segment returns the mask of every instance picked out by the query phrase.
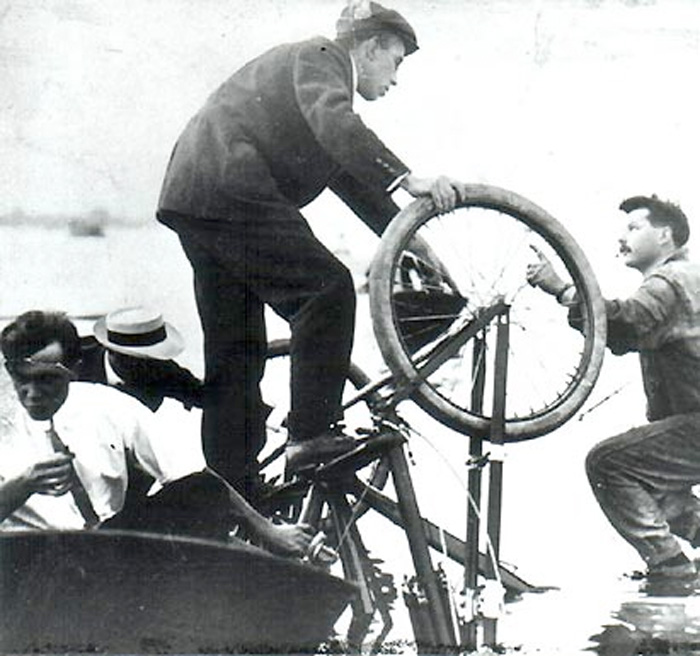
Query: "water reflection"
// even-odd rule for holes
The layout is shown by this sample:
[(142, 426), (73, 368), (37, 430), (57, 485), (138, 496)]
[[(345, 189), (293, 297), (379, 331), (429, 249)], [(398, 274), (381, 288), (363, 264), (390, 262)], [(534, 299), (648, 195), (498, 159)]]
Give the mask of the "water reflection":
[(602, 632), (590, 638), (594, 644), (593, 651), (601, 656), (656, 656), (671, 654), (675, 656), (700, 655), (700, 595), (690, 597), (643, 597), (623, 602), (612, 615), (613, 624), (604, 626)]

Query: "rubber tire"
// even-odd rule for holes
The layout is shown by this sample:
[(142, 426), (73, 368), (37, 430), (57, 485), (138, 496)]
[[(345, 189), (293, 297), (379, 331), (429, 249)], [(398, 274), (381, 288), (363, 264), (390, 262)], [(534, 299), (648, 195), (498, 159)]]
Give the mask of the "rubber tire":
[[(543, 209), (515, 193), (491, 185), (463, 184), (459, 208), (478, 207), (499, 211), (530, 227), (546, 239), (569, 269), (582, 302), (587, 306), (591, 323), (585, 341), (583, 370), (578, 380), (561, 403), (536, 416), (507, 420), (505, 442), (514, 442), (542, 436), (561, 426), (577, 412), (590, 394), (600, 372), (606, 344), (606, 324), (604, 304), (596, 278), (584, 253), (566, 229)], [(388, 367), (400, 381), (413, 383), (416, 387), (411, 398), (434, 418), (456, 431), (479, 437), (488, 437), (491, 419), (469, 413), (449, 403), (420, 378), (407, 352), (399, 332), (392, 303), (392, 283), (400, 254), (420, 226), (438, 214), (430, 198), (424, 197), (413, 202), (395, 216), (384, 233), (370, 270), (369, 287), (371, 316), (376, 339)]]

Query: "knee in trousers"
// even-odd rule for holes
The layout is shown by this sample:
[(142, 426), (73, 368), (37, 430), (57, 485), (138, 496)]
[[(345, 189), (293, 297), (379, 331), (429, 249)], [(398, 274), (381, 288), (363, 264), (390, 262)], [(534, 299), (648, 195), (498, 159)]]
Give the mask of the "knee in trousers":
[(598, 446), (594, 446), (589, 452), (586, 457), (585, 464), (585, 469), (590, 485), (594, 486), (600, 482), (604, 470), (605, 454)]

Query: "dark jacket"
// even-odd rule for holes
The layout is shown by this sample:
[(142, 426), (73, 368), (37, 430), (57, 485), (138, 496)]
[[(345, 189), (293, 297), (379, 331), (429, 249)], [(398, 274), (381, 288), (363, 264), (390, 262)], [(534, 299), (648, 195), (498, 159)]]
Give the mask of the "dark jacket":
[(187, 125), (175, 146), (166, 173), (158, 205), (160, 212), (203, 218), (228, 219), (240, 212), (253, 213), (256, 205), (291, 205), (298, 209), (310, 202), (328, 186), (379, 234), (398, 210), (386, 190), (407, 168), (353, 112), (352, 66), (349, 53), (336, 42), (320, 37), (302, 42), (278, 46), (250, 62), (224, 82)]
[[(203, 406), (203, 383), (188, 370), (171, 360), (143, 360), (144, 364), (138, 384), (119, 383), (116, 388), (135, 397), (155, 412), (166, 397), (178, 400), (188, 409)], [(105, 362), (106, 348), (92, 336), (81, 337), (81, 359), (76, 368), (76, 376), (80, 381), (108, 384)]]

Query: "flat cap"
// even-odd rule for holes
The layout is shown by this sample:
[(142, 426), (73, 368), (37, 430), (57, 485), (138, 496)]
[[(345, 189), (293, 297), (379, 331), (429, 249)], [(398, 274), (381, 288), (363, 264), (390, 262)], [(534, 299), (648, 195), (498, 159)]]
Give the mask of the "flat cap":
[(375, 2), (364, 3), (352, 2), (343, 9), (336, 25), (337, 37), (353, 36), (357, 38), (369, 37), (379, 32), (392, 32), (401, 38), (405, 45), (405, 54), (409, 55), (419, 49), (415, 32), (411, 26), (397, 11), (386, 8)]

